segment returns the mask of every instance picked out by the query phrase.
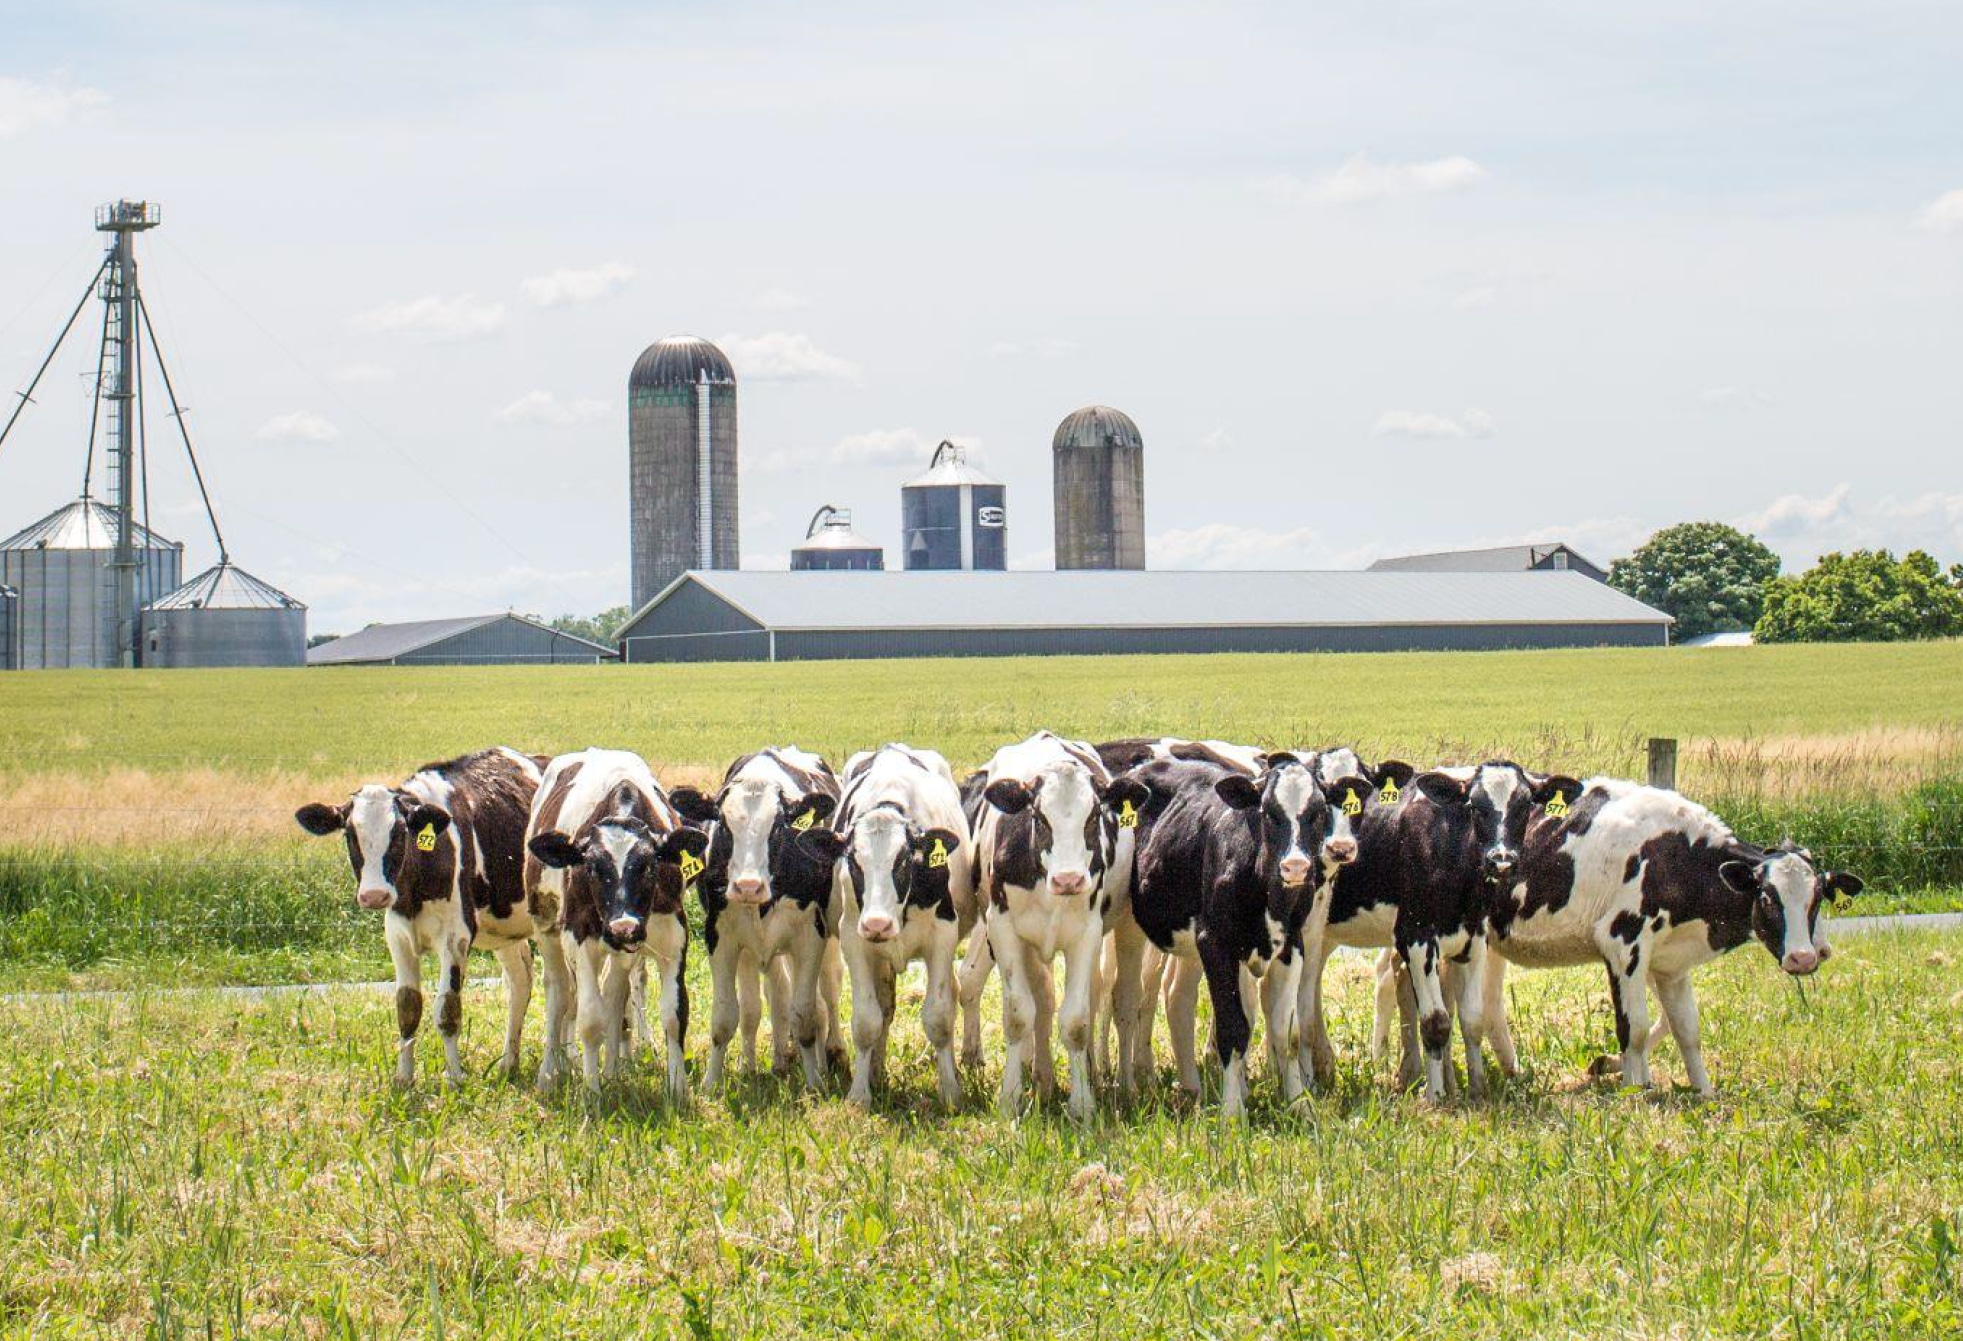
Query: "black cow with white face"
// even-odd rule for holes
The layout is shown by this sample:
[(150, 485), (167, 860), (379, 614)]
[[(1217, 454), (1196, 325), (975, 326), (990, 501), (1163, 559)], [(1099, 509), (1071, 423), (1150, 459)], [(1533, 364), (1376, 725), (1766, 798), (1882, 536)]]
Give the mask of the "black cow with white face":
[[(1290, 753), (1264, 755), (1261, 771), (1251, 778), (1227, 767), (1203, 762), (1152, 762), (1127, 775), (1152, 791), (1151, 817), (1137, 855), (1131, 911), (1147, 938), (1166, 955), (1200, 962), (1215, 1011), (1215, 1040), (1223, 1071), (1222, 1110), (1232, 1117), (1244, 1113), (1247, 1090), (1246, 1063), (1252, 1023), (1240, 986), (1243, 968), (1259, 980), (1275, 973), (1290, 981), (1300, 971), (1302, 930), (1334, 870), (1354, 859), (1358, 848), (1350, 814), (1339, 799), (1372, 790), (1368, 778), (1343, 777), (1326, 789), (1309, 764)], [(1173, 1044), (1183, 1087), (1198, 1090), (1191, 1016), (1182, 1012), (1172, 1022)], [(1285, 1090), (1294, 1060), (1286, 1057), (1282, 1077)]]
[[(1440, 769), (1416, 775), (1391, 798), (1381, 786), (1364, 800), (1357, 860), (1336, 877), (1321, 935), (1309, 937), (1297, 1011), (1304, 1070), (1325, 1081), (1334, 1068), (1321, 1011), (1320, 978), (1330, 945), (1391, 947), (1410, 981), (1425, 1060), (1425, 1094), (1434, 1101), (1444, 1098), (1452, 1015), (1455, 1007), (1466, 1042), (1468, 1084), (1475, 1095), (1484, 1093), (1482, 1001), (1486, 918), (1497, 892), (1514, 877), (1529, 825), (1555, 797), (1575, 797), (1581, 784), (1569, 777), (1532, 775), (1510, 761), (1493, 761), (1477, 766)], [(1446, 960), (1452, 961), (1452, 1000), (1447, 998)]]
[[(1518, 1063), (1504, 1016), (1503, 975), (1506, 962), (1532, 967), (1601, 963), (1608, 969), (1624, 1085), (1649, 1085), (1648, 1052), (1666, 1027), (1676, 1038), (1690, 1084), (1707, 1095), (1712, 1087), (1701, 1058), (1697, 1010), (1689, 974), (1694, 968), (1755, 939), (1789, 976), (1809, 976), (1832, 951), (1820, 926), (1823, 907), (1862, 892), (1859, 876), (1819, 868), (1808, 851), (1788, 845), (1761, 847), (1740, 839), (1714, 813), (1675, 792), (1599, 777), (1568, 796), (1573, 804), (1537, 820), (1526, 837), (1515, 878), (1493, 904), (1489, 942), (1498, 955), (1486, 974), (1486, 1015), (1499, 1061), (1510, 1072)], [(1656, 991), (1665, 1018), (1652, 1031), (1644, 981)]]

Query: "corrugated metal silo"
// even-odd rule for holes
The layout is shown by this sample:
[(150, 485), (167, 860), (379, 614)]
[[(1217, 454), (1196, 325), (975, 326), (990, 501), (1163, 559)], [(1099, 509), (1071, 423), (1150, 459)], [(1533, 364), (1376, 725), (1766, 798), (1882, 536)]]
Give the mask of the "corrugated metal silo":
[(901, 490), (903, 563), (907, 570), (1004, 570), (1006, 566), (1006, 486), (967, 463), (964, 447), (945, 440), (936, 449), (927, 472), (905, 484)]
[(738, 454), (736, 376), (728, 359), (714, 344), (694, 336), (676, 336), (651, 344), (635, 362), (629, 379), (630, 511), (633, 604), (638, 609), (684, 571), (695, 569), (736, 569), (739, 565), (738, 518)]
[(143, 613), (143, 665), (170, 668), (217, 667), (297, 667), (306, 664), (306, 606), (225, 560), (149, 605)]
[(850, 511), (827, 504), (814, 515), (808, 527), (805, 542), (791, 552), (790, 567), (792, 571), (882, 571), (884, 567), (883, 548), (853, 530)]
[[(121, 662), (114, 562), (118, 514), (103, 503), (85, 497), (67, 505), (0, 543), (0, 581), (17, 590), (15, 662), (22, 669), (120, 666)], [(134, 526), (135, 587), (138, 609), (177, 587), (181, 583), (182, 547), (138, 525)]]
[(1087, 569), (1144, 569), (1145, 563), (1143, 442), (1135, 422), (1121, 411), (1095, 404), (1064, 417), (1053, 438), (1056, 567), (1060, 570)]

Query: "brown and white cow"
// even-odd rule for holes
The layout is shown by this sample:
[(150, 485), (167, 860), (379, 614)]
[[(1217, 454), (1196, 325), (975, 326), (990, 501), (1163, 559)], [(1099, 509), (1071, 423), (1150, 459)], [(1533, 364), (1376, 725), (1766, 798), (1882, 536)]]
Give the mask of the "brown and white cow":
[(526, 823), (542, 774), (538, 759), (502, 746), (420, 768), (399, 786), (367, 784), (341, 804), (311, 803), (296, 811), (296, 822), (317, 837), (343, 833), (362, 908), (382, 912), (385, 938), (394, 964), (399, 1043), (395, 1078), (403, 1085), (414, 1083), (414, 1044), (423, 1015), (422, 958), (433, 953), (440, 964), (437, 1022), (445, 1050), (447, 1079), (454, 1085), (464, 1077), (459, 1044), (466, 959), (472, 946), (497, 955), (503, 974), (508, 1004), (502, 1067), (507, 1074), (516, 1073), (532, 979), (529, 941), (549, 930), (526, 891), (522, 875)]
[[(684, 1052), (688, 1005), (684, 981), (688, 929), (682, 896), (702, 873), (709, 838), (701, 830), (685, 826), (643, 758), (629, 752), (595, 748), (556, 757), (548, 766), (532, 810), (526, 839), (525, 888), (553, 909), (577, 991), (577, 1023), (585, 1084), (597, 1091), (604, 1073), (609, 1080), (619, 1073), (631, 979), (644, 951), (652, 952), (660, 981), (659, 1007), (667, 1054), (666, 1088), (672, 1099), (686, 1097), (687, 1083)], [(548, 1059), (557, 1053), (548, 1040)]]

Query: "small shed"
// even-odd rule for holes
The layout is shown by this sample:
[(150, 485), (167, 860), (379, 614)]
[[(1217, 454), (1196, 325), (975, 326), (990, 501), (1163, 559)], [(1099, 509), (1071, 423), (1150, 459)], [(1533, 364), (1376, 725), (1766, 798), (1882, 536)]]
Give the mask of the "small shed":
[(616, 659), (615, 650), (552, 628), (525, 616), (507, 613), (403, 623), (377, 624), (307, 650), (307, 665), (451, 665), (589, 664)]
[(1563, 542), (1538, 543), (1397, 556), (1378, 560), (1368, 567), (1373, 572), (1578, 572), (1599, 582), (1607, 582), (1607, 572)]

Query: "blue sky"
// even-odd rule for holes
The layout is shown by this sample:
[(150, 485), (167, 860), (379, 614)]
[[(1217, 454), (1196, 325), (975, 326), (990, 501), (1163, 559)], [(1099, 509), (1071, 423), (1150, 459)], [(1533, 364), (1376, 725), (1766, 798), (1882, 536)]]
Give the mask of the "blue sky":
[[(1163, 567), (1356, 566), (1382, 553), (1559, 536), (1604, 561), (1669, 521), (1707, 517), (1751, 523), (1794, 564), (1850, 544), (1922, 545), (1963, 560), (1957, 352), (1963, 345), (1963, 10), (1940, 4), (1479, 4), (927, 6), (162, 4), (0, 6), (0, 382), (21, 387), (93, 266), (92, 207), (121, 194), (162, 200), (167, 223), (144, 241), (145, 282), (238, 559), (314, 604), (316, 628), (489, 609), (593, 610), (626, 598), (625, 371), (646, 342), (685, 330), (723, 341), (741, 373), (745, 563), (777, 567), (820, 502), (851, 506), (860, 530), (893, 545), (899, 486), (943, 436), (963, 437), (1010, 488), (1011, 552), (1023, 566), (1049, 561), (1049, 434), (1065, 412), (1092, 401), (1126, 408), (1145, 433), (1151, 561)], [(86, 420), (87, 339), (64, 358), (0, 460), (0, 531), (20, 526), (75, 492)], [(157, 525), (210, 557), (187, 479), (158, 452)]]

